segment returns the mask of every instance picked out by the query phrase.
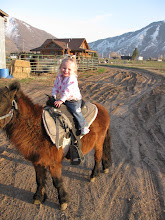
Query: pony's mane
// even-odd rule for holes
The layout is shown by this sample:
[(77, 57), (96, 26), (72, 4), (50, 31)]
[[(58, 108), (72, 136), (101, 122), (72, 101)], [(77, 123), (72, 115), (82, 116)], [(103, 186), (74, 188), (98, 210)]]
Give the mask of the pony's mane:
[(25, 94), (24, 93), (21, 89), (18, 93), (18, 101), (21, 105), (22, 110), (24, 113), (25, 114), (32, 114), (33, 116), (32, 112), (36, 114), (35, 115), (41, 114), (42, 106), (41, 106), (38, 104), (34, 104), (32, 100)]
[(25, 114), (29, 114), (29, 118), (32, 113), (32, 116), (34, 112), (35, 115), (41, 114), (42, 106), (41, 106), (38, 104), (34, 104), (32, 100), (21, 90), (21, 86), (19, 82), (17, 81), (16, 81), (11, 84), (10, 83), (9, 89), (10, 91), (15, 90), (17, 90), (17, 92), (15, 96), (16, 103), (17, 102), (18, 102), (20, 106), (21, 110), (22, 113)]

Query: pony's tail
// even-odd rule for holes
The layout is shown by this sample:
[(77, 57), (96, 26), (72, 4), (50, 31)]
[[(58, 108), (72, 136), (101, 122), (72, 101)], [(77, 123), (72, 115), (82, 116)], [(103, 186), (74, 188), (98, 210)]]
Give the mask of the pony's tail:
[(103, 146), (103, 150), (102, 163), (103, 168), (104, 172), (108, 172), (109, 168), (110, 167), (112, 162), (111, 159), (111, 138), (110, 129), (108, 128), (105, 138)]

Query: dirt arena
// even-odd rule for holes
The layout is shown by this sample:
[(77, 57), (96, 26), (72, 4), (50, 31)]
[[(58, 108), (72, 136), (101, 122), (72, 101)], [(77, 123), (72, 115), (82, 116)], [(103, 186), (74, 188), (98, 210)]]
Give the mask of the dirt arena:
[[(111, 120), (110, 128), (112, 137), (112, 166), (108, 174), (101, 174), (94, 183), (89, 182), (89, 177), (94, 164), (93, 155), (93, 151), (86, 155), (83, 164), (76, 166), (71, 166), (69, 162), (65, 160), (63, 162), (63, 175), (64, 185), (67, 190), (70, 199), (67, 209), (63, 212), (59, 211), (59, 206), (56, 189), (53, 187), (50, 174), (47, 174), (47, 184), (46, 188), (48, 197), (45, 203), (39, 206), (32, 205), (32, 197), (36, 190), (35, 173), (31, 163), (23, 159), (9, 142), (3, 132), (0, 133), (0, 215), (2, 220), (54, 220), (67, 219), (86, 220), (90, 219), (105, 220), (145, 220), (150, 220), (165, 219), (165, 208), (164, 204), (165, 198), (165, 77), (151, 72), (142, 70), (110, 68), (107, 67), (106, 72), (99, 74), (79, 74), (79, 85), (84, 99), (93, 102), (98, 102), (105, 106), (109, 112)], [(44, 79), (43, 78), (29, 83), (21, 83), (23, 91), (36, 103), (45, 104), (46, 98), (45, 94), (51, 94), (54, 78)], [(0, 79), (0, 86), (13, 80)]]

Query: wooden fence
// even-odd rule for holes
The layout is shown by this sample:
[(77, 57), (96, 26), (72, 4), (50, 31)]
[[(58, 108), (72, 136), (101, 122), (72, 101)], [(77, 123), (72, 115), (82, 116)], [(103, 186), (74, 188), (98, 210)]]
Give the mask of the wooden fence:
[[(18, 58), (18, 59), (22, 60), (26, 60), (30, 62), (31, 69), (31, 73), (53, 73), (57, 72), (58, 69), (62, 60), (65, 57), (61, 56), (57, 56), (49, 55), (50, 56), (44, 55), (40, 55), (24, 54), (20, 54)], [(78, 71), (85, 71), (98, 69), (98, 58), (92, 57), (77, 57)], [(9, 59), (7, 62), (7, 66), (9, 67), (11, 62)]]

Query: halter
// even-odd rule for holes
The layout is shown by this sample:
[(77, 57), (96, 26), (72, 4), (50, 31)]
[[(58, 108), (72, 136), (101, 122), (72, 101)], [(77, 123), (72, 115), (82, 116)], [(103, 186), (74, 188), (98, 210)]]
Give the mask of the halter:
[(8, 117), (10, 117), (10, 118), (9, 122), (12, 118), (13, 117), (13, 113), (14, 109), (18, 109), (18, 106), (15, 100), (12, 101), (12, 106), (10, 112), (9, 113), (5, 115), (0, 117), (0, 120), (4, 119)]

